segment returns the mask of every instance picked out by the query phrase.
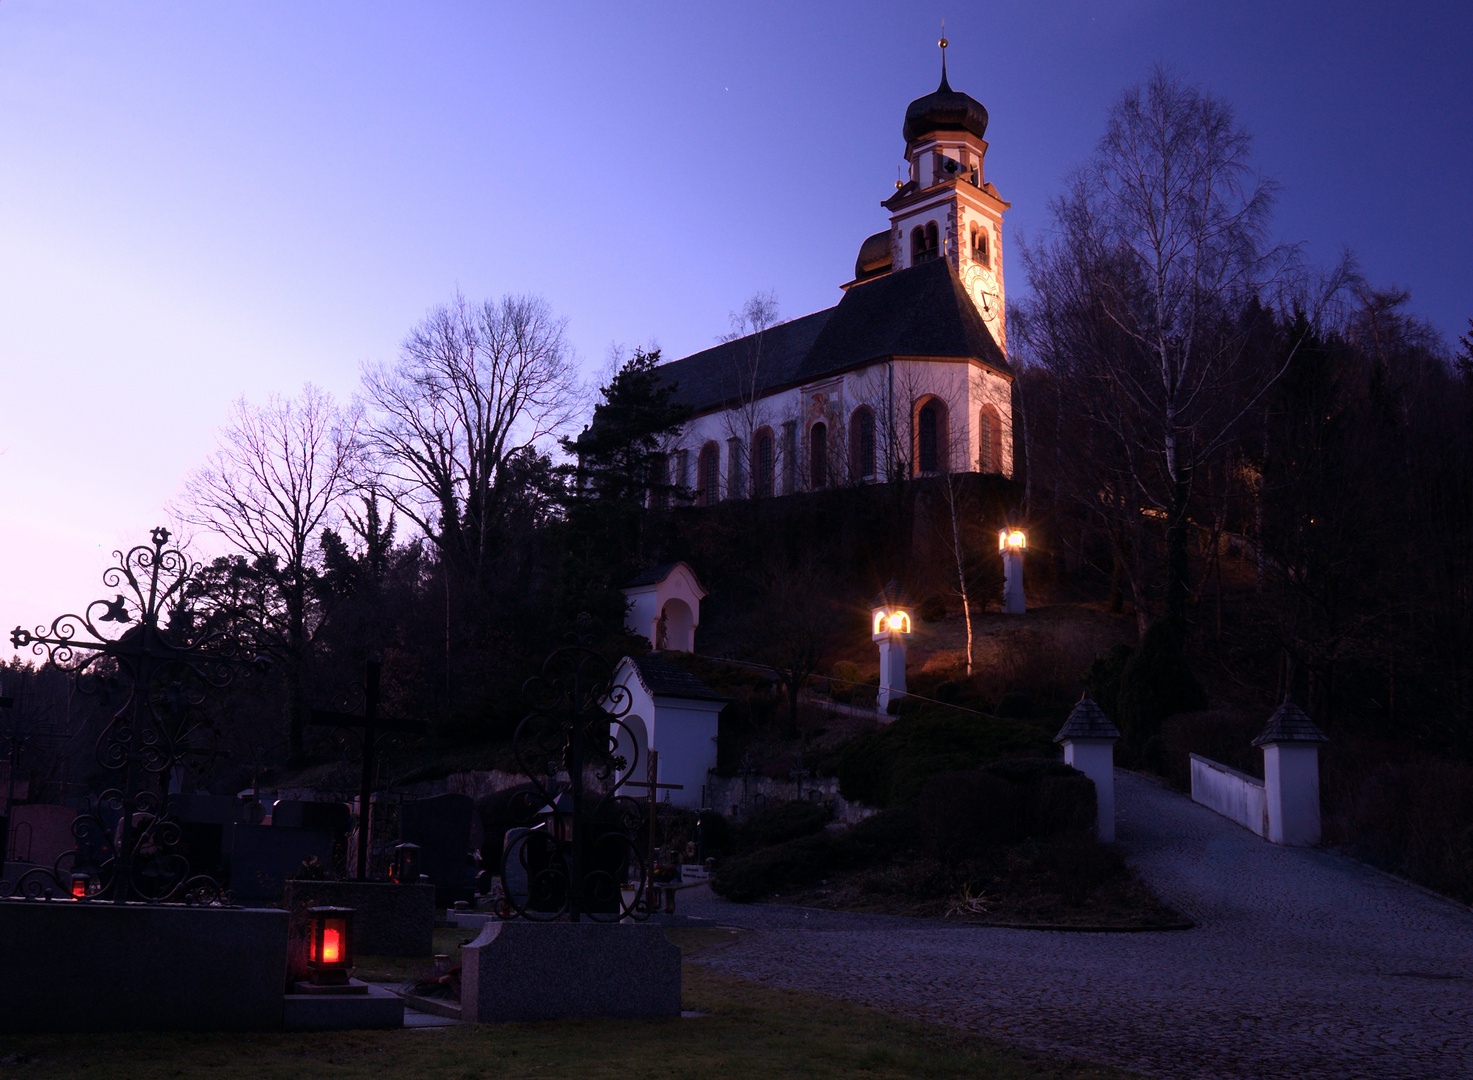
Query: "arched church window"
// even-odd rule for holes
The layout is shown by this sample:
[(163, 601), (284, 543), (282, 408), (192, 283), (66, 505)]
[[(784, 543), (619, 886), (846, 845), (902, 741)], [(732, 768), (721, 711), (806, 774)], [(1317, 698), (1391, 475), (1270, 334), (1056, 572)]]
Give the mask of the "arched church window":
[(979, 471), (985, 473), (999, 473), (1003, 471), (1002, 445), (1002, 424), (1000, 415), (995, 406), (988, 404), (981, 407), (979, 419)]
[(912, 264), (920, 263), (936, 257), (938, 253), (938, 229), (936, 223), (932, 221), (923, 226), (917, 225), (911, 234), (912, 252)]
[(754, 438), (753, 461), (753, 495), (758, 498), (773, 497), (775, 482), (775, 441), (773, 431), (769, 428), (765, 427), (758, 430)]
[(852, 476), (858, 481), (875, 476), (875, 416), (873, 410), (866, 406), (861, 406), (852, 413), (850, 424), (850, 468)]
[(826, 425), (821, 422), (813, 425), (810, 431), (810, 470), (811, 488), (816, 490), (825, 487), (828, 479), (827, 460), (828, 454)]
[(945, 402), (934, 396), (923, 401), (915, 414), (915, 465), (917, 474), (932, 474), (947, 471), (947, 416)]
[(974, 223), (971, 227), (972, 259), (984, 265), (990, 265), (989, 230), (985, 227)]
[(705, 444), (700, 453), (697, 471), (697, 501), (700, 506), (714, 506), (720, 499), (719, 476), (719, 451), (716, 442), (712, 441)]

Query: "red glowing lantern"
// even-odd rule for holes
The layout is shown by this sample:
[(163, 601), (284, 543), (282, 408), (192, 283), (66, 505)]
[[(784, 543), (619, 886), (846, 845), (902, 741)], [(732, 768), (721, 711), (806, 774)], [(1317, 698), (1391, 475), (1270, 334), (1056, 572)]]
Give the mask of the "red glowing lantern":
[(311, 982), (317, 986), (347, 986), (352, 965), (352, 921), (354, 909), (341, 907), (324, 906), (310, 908), (306, 911), (311, 921), (308, 965), (312, 973)]
[(70, 880), (70, 889), (71, 895), (74, 899), (83, 900), (87, 898), (91, 881), (90, 875), (83, 873), (72, 873)]

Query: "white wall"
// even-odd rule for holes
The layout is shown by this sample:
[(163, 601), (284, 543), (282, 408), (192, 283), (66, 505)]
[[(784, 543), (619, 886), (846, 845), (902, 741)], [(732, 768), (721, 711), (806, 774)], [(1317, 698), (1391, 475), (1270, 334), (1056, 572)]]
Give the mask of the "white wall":
[(1320, 793), (1318, 762), (1318, 743), (1290, 743), (1269, 743), (1264, 747), (1265, 785), (1267, 800), (1268, 839), (1275, 843), (1290, 845), (1316, 845), (1321, 839)]
[(1196, 754), (1191, 754), (1191, 793), (1193, 800), (1242, 825), (1260, 836), (1268, 838), (1268, 809), (1264, 782), (1226, 766)]

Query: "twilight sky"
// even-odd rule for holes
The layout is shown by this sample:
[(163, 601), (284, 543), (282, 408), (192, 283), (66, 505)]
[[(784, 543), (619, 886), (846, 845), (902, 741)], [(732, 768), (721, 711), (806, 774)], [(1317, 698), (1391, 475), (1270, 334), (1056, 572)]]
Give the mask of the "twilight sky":
[(1413, 306), (1453, 340), (1473, 313), (1473, 77), (1473, 4), (1344, 2), (932, 2), (564, 3), (0, 0), (0, 626), (33, 625), (98, 596), (111, 549), (142, 540), (208, 450), (231, 401), (316, 383), (346, 398), (363, 360), (391, 358), (407, 328), (458, 288), (472, 298), (531, 291), (570, 319), (570, 336), (590, 376), (603, 368), (611, 343), (659, 344), (671, 359), (711, 344), (746, 296), (775, 289), (785, 318), (835, 304), (863, 237), (887, 225), (879, 201), (893, 191), (905, 104), (936, 87), (938, 24), (946, 17), (951, 81), (990, 110), (988, 176), (1013, 204), (1006, 233), (1012, 294), (1024, 288), (1013, 240), (1040, 232), (1064, 172), (1090, 152), (1112, 99), (1161, 60), (1228, 101), (1256, 137), (1256, 166), (1283, 183), (1275, 230), (1321, 264), (1352, 247), (1372, 282), (1410, 288)]

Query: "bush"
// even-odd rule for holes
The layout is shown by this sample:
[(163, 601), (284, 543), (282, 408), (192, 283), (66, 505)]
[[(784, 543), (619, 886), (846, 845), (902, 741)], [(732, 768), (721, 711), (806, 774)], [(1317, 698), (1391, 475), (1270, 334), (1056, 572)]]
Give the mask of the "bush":
[(1117, 722), (1132, 753), (1138, 756), (1146, 752), (1147, 744), (1159, 734), (1162, 723), (1168, 716), (1207, 709), (1206, 693), (1191, 671), (1183, 651), (1181, 639), (1169, 621), (1162, 619), (1153, 624), (1142, 638), (1139, 646), (1124, 665), (1120, 678)]
[(859, 665), (850, 661), (839, 661), (832, 666), (831, 675), (834, 681), (828, 684), (829, 695), (833, 700), (848, 703), (853, 699), (855, 690), (864, 684), (863, 674)]
[(930, 623), (938, 622), (944, 620), (947, 614), (947, 606), (944, 598), (938, 595), (932, 595), (925, 598), (918, 607), (917, 612), (921, 620)]
[(1031, 698), (1025, 693), (1014, 691), (1003, 694), (997, 706), (997, 713), (1000, 717), (1024, 719), (1030, 718), (1033, 714), (1033, 706)]
[(928, 779), (942, 772), (981, 767), (1010, 754), (1051, 752), (1053, 746), (1047, 735), (1032, 726), (1015, 720), (959, 715), (946, 709), (944, 715), (924, 712), (901, 717), (887, 727), (854, 740), (843, 752), (838, 768), (842, 796), (878, 807), (901, 806), (917, 797)]
[(1094, 782), (1067, 764), (1045, 758), (1003, 760), (980, 770), (952, 771), (931, 778), (917, 802), (917, 818), (927, 847), (942, 857), (963, 857), (980, 853), (990, 846), (1016, 843), (1024, 839), (1046, 840), (1061, 836), (1087, 833), (1095, 823), (1097, 802)]
[(804, 800), (794, 800), (766, 807), (741, 824), (734, 834), (734, 849), (743, 851), (776, 845), (820, 832), (831, 819), (829, 808)]
[(750, 902), (784, 890), (813, 884), (838, 871), (862, 869), (888, 859), (912, 846), (918, 837), (914, 816), (906, 812), (892, 811), (872, 816), (844, 833), (836, 835), (821, 833), (762, 848), (718, 865), (712, 888), (718, 894), (737, 902)]
[(938, 701), (949, 704), (955, 704), (962, 695), (962, 685), (956, 682), (948, 680), (938, 684), (934, 691), (934, 696)]

